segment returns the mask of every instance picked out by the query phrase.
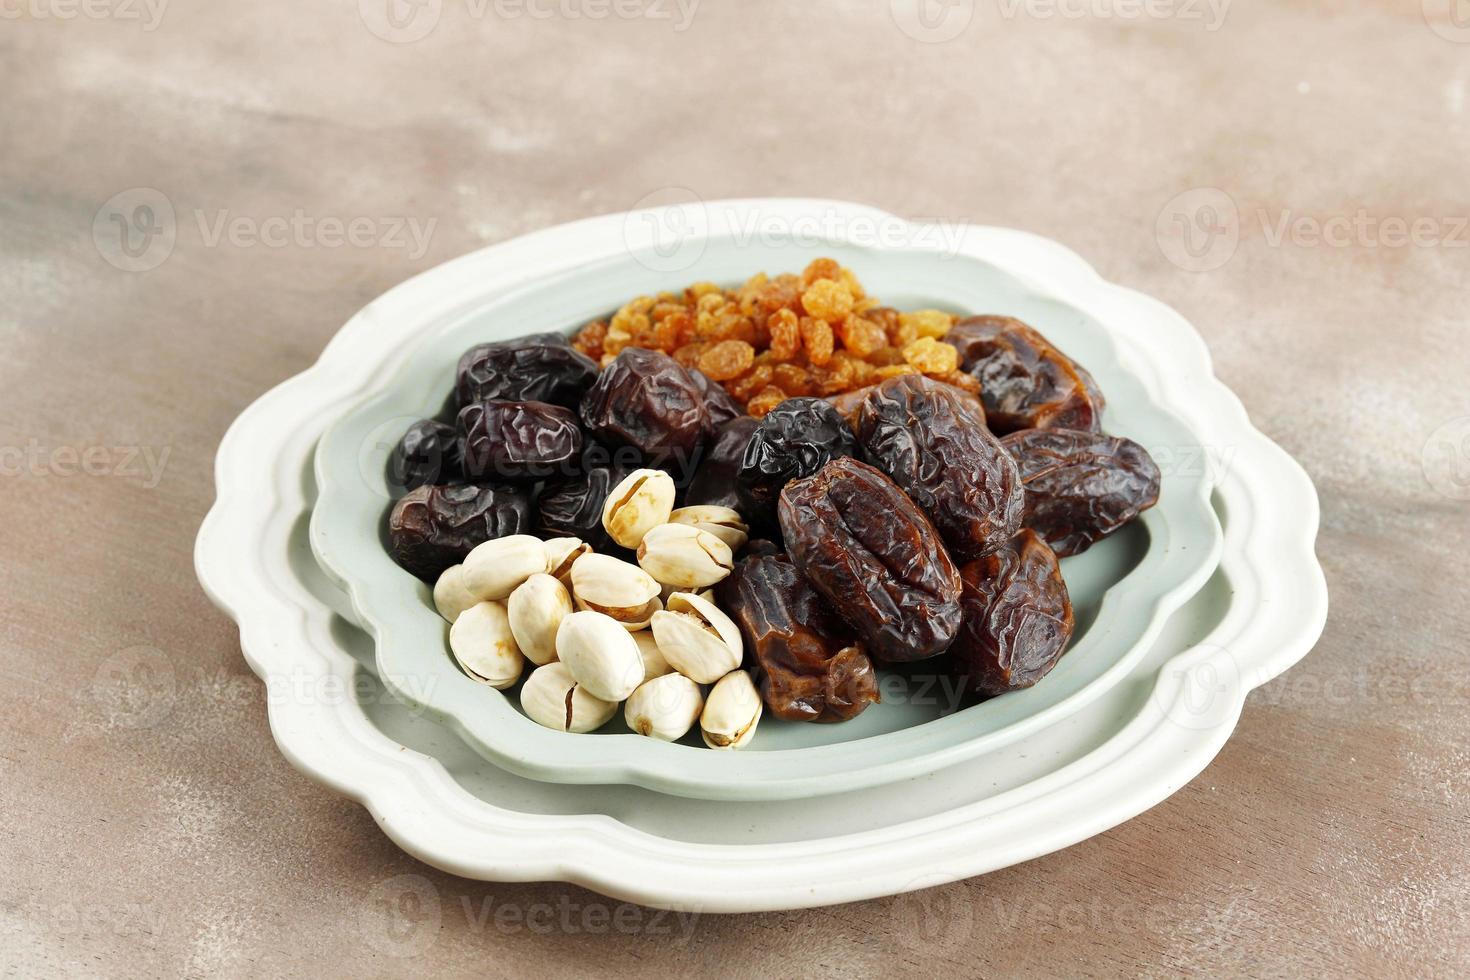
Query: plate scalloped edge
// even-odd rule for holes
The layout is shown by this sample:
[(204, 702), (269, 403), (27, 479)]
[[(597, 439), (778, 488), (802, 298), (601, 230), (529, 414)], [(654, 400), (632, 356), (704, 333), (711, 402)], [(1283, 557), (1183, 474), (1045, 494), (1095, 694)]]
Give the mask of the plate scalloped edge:
[[(1188, 393), (1186, 418), (1216, 446), (1235, 450), (1216, 493), (1229, 516), (1224, 561), (1235, 595), (1230, 611), (1202, 643), (1176, 656), (1160, 672), (1151, 697), (1133, 721), (1090, 754), (1030, 784), (945, 814), (827, 841), (819, 860), (799, 845), (698, 845), (655, 837), (601, 815), (552, 817), (508, 811), (477, 800), (459, 787), (436, 761), (392, 743), (348, 704), (271, 699), (272, 732), (286, 757), (304, 772), (366, 805), (395, 843), (430, 864), (469, 877), (496, 880), (566, 880), (618, 898), (656, 906), (714, 912), (794, 908), (888, 895), (979, 874), (1059, 849), (1116, 825), (1164, 799), (1205, 767), (1232, 732), (1247, 693), (1305, 656), (1326, 623), (1326, 585), (1313, 551), (1319, 511), (1310, 479), (1290, 457), (1251, 427), (1239, 400), (1213, 376), (1203, 343), (1179, 314), (1142, 294), (1105, 283), (1080, 257), (1055, 243), (1024, 233), (972, 226), (962, 247), (1020, 274), (1092, 291), (1124, 315), (1129, 343), (1172, 350), (1171, 371), (1156, 380)], [(273, 389), (243, 413), (223, 439), (216, 463), (217, 497), (196, 542), (196, 567), (207, 594), (240, 624), (242, 651), (263, 679), (300, 669), (303, 655), (328, 672), (343, 668), (328, 658), (327, 616), (283, 592), (259, 543), (300, 518), (301, 482), (257, 465), (289, 445), (306, 455), (320, 429), (299, 422), (350, 396), (357, 382), (348, 368), (353, 336), (392, 315), (395, 289), (365, 309), (330, 343), (315, 367)], [(627, 219), (612, 215), (548, 229), (449, 263), (516, 257), (544, 272), (565, 238)], [(872, 209), (837, 202), (774, 200), (709, 204), (799, 214), (820, 210), (896, 220)], [(446, 309), (465, 298), (445, 294)]]

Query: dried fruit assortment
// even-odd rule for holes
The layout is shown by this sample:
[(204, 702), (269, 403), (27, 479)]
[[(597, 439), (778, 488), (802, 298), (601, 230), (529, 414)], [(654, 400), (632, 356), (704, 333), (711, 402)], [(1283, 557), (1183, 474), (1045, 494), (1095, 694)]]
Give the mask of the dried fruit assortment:
[(1027, 324), (1005, 317), (894, 310), (868, 295), (851, 271), (819, 258), (799, 274), (757, 275), (733, 290), (708, 283), (634, 300), (571, 338), (547, 333), (474, 346), (461, 357), (448, 414), (411, 425), (388, 460), (389, 485), (406, 490), (388, 514), (387, 548), (394, 561), (433, 586), (434, 606), (449, 623), (448, 652), (468, 676), (500, 691), (518, 690), (520, 707), (534, 722), (563, 732), (594, 732), (621, 712), (630, 731), (672, 742), (699, 728), (705, 746), (724, 749), (749, 746), (765, 711), (781, 722), (844, 722), (880, 700), (878, 667), (927, 660), (974, 696), (987, 697), (1035, 684), (1063, 655), (1075, 626), (1059, 558), (1079, 553), (1157, 502), (1160, 472), (1141, 445), (1100, 432), (1104, 400), (1092, 376)]

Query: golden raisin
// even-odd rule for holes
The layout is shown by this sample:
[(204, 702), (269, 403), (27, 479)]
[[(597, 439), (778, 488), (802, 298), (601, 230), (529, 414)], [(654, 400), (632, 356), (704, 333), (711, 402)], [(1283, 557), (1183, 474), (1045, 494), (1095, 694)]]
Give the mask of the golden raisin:
[(827, 257), (819, 257), (811, 262), (804, 270), (802, 276), (802, 285), (808, 287), (820, 280), (838, 280), (843, 270), (836, 261)]
[(864, 301), (866, 294), (860, 282), (852, 271), (844, 267), (841, 271), (838, 281), (845, 285), (856, 300), (860, 302)]
[(607, 333), (607, 325), (601, 321), (592, 321), (582, 328), (573, 339), (573, 347), (594, 360), (600, 360), (603, 353), (603, 343)]
[(906, 363), (902, 350), (896, 347), (889, 346), (876, 351), (867, 357), (867, 361), (875, 367), (890, 366), (896, 364)]
[(773, 378), (773, 369), (768, 365), (763, 364), (755, 367), (746, 375), (728, 384), (727, 388), (734, 397), (741, 401), (747, 401), (758, 392), (769, 385)]
[(947, 374), (958, 369), (958, 351), (955, 347), (941, 342), (931, 337), (922, 337), (902, 349), (906, 361), (919, 371), (928, 374)]
[(728, 340), (717, 343), (705, 351), (699, 358), (697, 365), (700, 371), (715, 381), (724, 381), (733, 379), (745, 373), (751, 367), (755, 354), (754, 348), (748, 343), (738, 340)]
[(701, 356), (710, 345), (705, 342), (697, 341), (680, 346), (673, 354), (674, 359), (684, 367), (696, 367)]
[(808, 371), (796, 365), (788, 363), (780, 363), (773, 368), (773, 385), (782, 389), (788, 396), (804, 396), (812, 394), (814, 390), (811, 376)]
[(780, 389), (773, 386), (766, 386), (756, 396), (750, 399), (747, 405), (747, 412), (754, 417), (761, 418), (787, 398), (786, 394)]
[(900, 314), (900, 320), (912, 326), (918, 337), (938, 338), (947, 334), (955, 321), (954, 316), (937, 310), (927, 309)]
[(803, 347), (811, 364), (819, 366), (827, 364), (833, 355), (835, 344), (834, 334), (830, 326), (825, 320), (808, 318), (802, 318), (800, 322), (800, 330)]
[(944, 382), (978, 396), (981, 391), (981, 386), (978, 380), (966, 372), (957, 370), (941, 375), (936, 375), (936, 380)]
[(880, 379), (909, 374), (916, 374), (921, 373), (914, 366), (907, 364), (902, 364), (878, 368), (874, 373)]
[(883, 328), (876, 323), (863, 317), (849, 316), (837, 329), (846, 349), (860, 357), (864, 358), (888, 345), (888, 340)]
[(786, 361), (794, 358), (801, 348), (801, 340), (799, 319), (793, 311), (783, 308), (771, 315), (767, 322), (767, 328), (770, 333), (770, 352), (776, 357)]
[(827, 279), (821, 279), (809, 286), (801, 297), (802, 306), (810, 316), (830, 321), (839, 321), (851, 314), (855, 299), (846, 285)]

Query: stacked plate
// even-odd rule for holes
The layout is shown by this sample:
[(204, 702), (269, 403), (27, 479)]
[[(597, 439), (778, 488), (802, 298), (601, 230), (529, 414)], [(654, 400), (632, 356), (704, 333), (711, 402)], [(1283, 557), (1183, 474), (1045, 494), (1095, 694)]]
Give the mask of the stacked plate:
[[(1316, 494), (1298, 466), (1250, 426), (1237, 400), (1213, 377), (1202, 342), (1178, 315), (1145, 297), (1106, 283), (1075, 255), (1046, 240), (996, 228), (952, 227), (944, 249), (925, 246), (926, 232), (873, 209), (827, 201), (755, 200), (705, 203), (599, 218), (550, 229), (452, 261), (390, 291), (345, 325), (315, 366), (251, 405), (226, 435), (217, 459), (218, 500), (201, 530), (195, 557), (204, 588), (239, 624), (246, 659), (265, 680), (290, 679), (269, 702), (273, 733), (295, 766), (367, 805), (391, 837), (422, 860), (462, 875), (493, 880), (562, 879), (643, 904), (707, 911), (745, 911), (832, 903), (907, 891), (995, 869), (1081, 840), (1152, 806), (1200, 771), (1228, 737), (1247, 692), (1304, 656), (1325, 622), (1326, 590), (1314, 553)], [(410, 421), (438, 412), (460, 352), (479, 341), (576, 326), (644, 292), (800, 268), (818, 254), (833, 256), (893, 305), (1012, 314), (1037, 326), (1095, 374), (1109, 401), (1106, 428), (1149, 447), (1165, 474), (1159, 503), (1140, 523), (1062, 565), (1078, 614), (1078, 635), (1058, 667), (1037, 686), (955, 712), (942, 690), (885, 685), (883, 702), (843, 725), (766, 723), (748, 750), (722, 753), (640, 737), (612, 726), (595, 735), (570, 736), (536, 727), (508, 699), (461, 675), (447, 655), (429, 594), (388, 560), (378, 533), (389, 501), (385, 457)]]

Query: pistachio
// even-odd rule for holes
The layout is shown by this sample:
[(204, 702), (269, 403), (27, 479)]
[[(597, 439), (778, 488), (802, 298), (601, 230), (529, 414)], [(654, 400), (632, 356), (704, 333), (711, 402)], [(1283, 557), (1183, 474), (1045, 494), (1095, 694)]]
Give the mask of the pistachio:
[(570, 570), (573, 563), (577, 558), (592, 551), (592, 547), (577, 537), (555, 537), (545, 541), (544, 546), (548, 561), (547, 573), (561, 581), (563, 585), (570, 589)]
[(473, 679), (502, 690), (512, 686), (520, 677), (523, 667), (523, 657), (511, 630), (505, 606), (498, 602), (482, 601), (463, 611), (450, 628), (449, 643), (452, 654), (459, 664)]
[(664, 524), (650, 530), (638, 547), (637, 556), (639, 565), (659, 583), (686, 588), (701, 588), (713, 585), (729, 575), (734, 565), (733, 555), (729, 546), (712, 534), (687, 524)]
[(629, 696), (643, 681), (644, 665), (636, 643), (622, 624), (603, 614), (591, 611), (579, 611), (566, 616), (561, 622), (556, 639), (556, 650), (559, 660), (566, 665), (573, 677), (593, 695), (606, 701), (618, 702)]
[(709, 693), (700, 718), (703, 740), (708, 747), (718, 749), (734, 749), (744, 747), (752, 739), (762, 712), (762, 700), (748, 672), (738, 670), (727, 674), (716, 683)]
[(649, 530), (668, 521), (675, 499), (676, 489), (672, 477), (664, 471), (653, 469), (640, 469), (632, 472), (609, 492), (603, 507), (602, 522), (610, 537), (618, 544), (627, 548), (637, 548)]
[(529, 535), (510, 535), (485, 542), (475, 547), (464, 560), (462, 574), (466, 590), (481, 600), (502, 601), (531, 575), (547, 572), (548, 560), (544, 544), (540, 539)]
[(648, 681), (639, 686), (626, 701), (624, 716), (628, 726), (633, 732), (667, 741), (675, 741), (687, 733), (699, 718), (705, 702), (697, 684), (680, 674), (671, 673)]
[(670, 523), (691, 525), (718, 537), (734, 552), (745, 546), (749, 538), (749, 528), (736, 510), (728, 507), (709, 505), (699, 505), (674, 509), (669, 518)]
[(688, 593), (676, 593), (670, 596), (666, 610), (653, 615), (652, 630), (660, 651), (673, 668), (698, 683), (714, 682), (739, 666), (743, 656), (743, 641), (739, 630), (731, 619), (707, 599)]
[(658, 583), (639, 567), (609, 556), (590, 553), (577, 558), (573, 564), (571, 574), (572, 589), (578, 608), (603, 613), (621, 622), (627, 630), (646, 628), (654, 613), (663, 607), (659, 599), (660, 588)]
[(632, 633), (642, 658), (644, 667), (643, 678), (643, 683), (658, 677), (674, 672), (674, 668), (667, 661), (658, 647), (656, 640), (651, 631), (644, 630)]
[(555, 577), (545, 573), (538, 573), (531, 576), (511, 593), (506, 605), (511, 630), (522, 653), (536, 665), (543, 665), (557, 659), (556, 636), (562, 619), (573, 612), (573, 604), (567, 589)]
[(597, 698), (578, 683), (563, 663), (553, 661), (534, 670), (521, 689), (520, 701), (522, 709), (529, 718), (545, 727), (564, 732), (585, 733), (601, 727), (616, 714), (617, 704)]
[(479, 600), (468, 592), (464, 585), (462, 565), (456, 564), (447, 569), (440, 575), (433, 588), (433, 600), (437, 611), (446, 620), (452, 624), (464, 610), (476, 604)]

